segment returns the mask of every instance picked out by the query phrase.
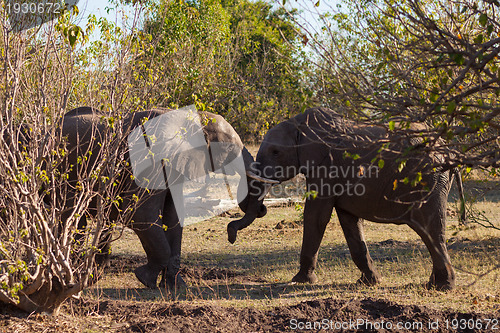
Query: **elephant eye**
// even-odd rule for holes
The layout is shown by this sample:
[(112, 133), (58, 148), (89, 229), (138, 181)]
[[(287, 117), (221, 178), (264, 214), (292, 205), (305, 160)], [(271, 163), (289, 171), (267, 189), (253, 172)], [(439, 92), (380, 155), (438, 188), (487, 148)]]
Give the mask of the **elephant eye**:
[(274, 156), (278, 156), (279, 155), (279, 151), (275, 149), (273, 150), (272, 151), (272, 155)]

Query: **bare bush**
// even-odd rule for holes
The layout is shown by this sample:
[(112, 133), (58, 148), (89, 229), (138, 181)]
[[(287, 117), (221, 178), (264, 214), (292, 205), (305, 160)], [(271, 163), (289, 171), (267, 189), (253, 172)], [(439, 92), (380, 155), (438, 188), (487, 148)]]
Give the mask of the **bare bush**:
[[(120, 81), (121, 67), (132, 57), (133, 39), (129, 34), (116, 34), (119, 29), (105, 21), (91, 20), (85, 34), (83, 29), (71, 23), (75, 15), (67, 10), (59, 19), (38, 28), (16, 32), (9, 30), (5, 14), (2, 19), (0, 49), (2, 50), (0, 140), (0, 300), (28, 311), (57, 311), (63, 301), (81, 291), (95, 279), (96, 255), (106, 249), (104, 242), (111, 241), (110, 233), (117, 222), (126, 225), (137, 202), (123, 203), (120, 194), (126, 190), (123, 179), (128, 176), (125, 150), (127, 127), (125, 111), (127, 90)], [(99, 128), (90, 126), (76, 147), (68, 146), (63, 127), (63, 114), (73, 106), (84, 104), (96, 106), (104, 110), (100, 117)], [(85, 48), (78, 48), (80, 43), (86, 42), (93, 25), (99, 25), (107, 39)], [(113, 221), (108, 220), (112, 210), (119, 211), (118, 218)], [(101, 89), (94, 89), (100, 83)]]

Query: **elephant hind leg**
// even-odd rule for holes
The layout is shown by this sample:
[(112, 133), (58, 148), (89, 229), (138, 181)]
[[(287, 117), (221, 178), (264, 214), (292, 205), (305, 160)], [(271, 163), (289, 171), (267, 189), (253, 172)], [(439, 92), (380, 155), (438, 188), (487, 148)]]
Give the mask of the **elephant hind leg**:
[(352, 258), (357, 267), (361, 270), (362, 274), (358, 282), (359, 283), (367, 285), (374, 285), (380, 282), (380, 275), (376, 270), (372, 259), (369, 253), (364, 237), (363, 220), (347, 212), (337, 208), (336, 210), (338, 215), (339, 221), (348, 245), (350, 252)]
[(166, 229), (164, 233), (169, 245), (170, 245), (171, 253), (167, 267), (162, 270), (162, 278), (160, 283), (160, 287), (165, 288), (171, 288), (173, 289), (185, 287), (186, 285), (180, 273), (181, 255), (181, 249), (183, 228), (180, 222), (171, 192), (168, 192), (165, 198), (162, 221)]
[(444, 228), (440, 228), (439, 230), (427, 230), (420, 226), (411, 225), (411, 228), (416, 231), (424, 242), (431, 255), (433, 266), (433, 270), (426, 288), (431, 289), (435, 289), (443, 291), (453, 289), (455, 286), (455, 275), (445, 243)]

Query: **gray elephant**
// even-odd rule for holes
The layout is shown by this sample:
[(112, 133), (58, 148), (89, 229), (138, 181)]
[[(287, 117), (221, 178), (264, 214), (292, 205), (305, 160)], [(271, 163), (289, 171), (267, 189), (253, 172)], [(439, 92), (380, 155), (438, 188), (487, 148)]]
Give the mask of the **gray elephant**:
[[(135, 269), (135, 275), (144, 285), (150, 288), (156, 288), (158, 275), (163, 272), (160, 286), (172, 286), (184, 284), (179, 272), (180, 262), (182, 233), (183, 229), (178, 216), (170, 187), (163, 189), (153, 189), (140, 199), (137, 207), (132, 216), (132, 228), (138, 236), (147, 255), (148, 263)], [(233, 159), (239, 154), (243, 155), (245, 169), (236, 171), (242, 174), (239, 189), (246, 180), (245, 170), (249, 171), (253, 158), (244, 147), (238, 135), (229, 123), (220, 116), (207, 112), (199, 113), (206, 120), (203, 124), (203, 133), (209, 148), (215, 143), (225, 143), (224, 149), (218, 149), (217, 156), (211, 155), (212, 159), (208, 161), (202, 159), (193, 162), (201, 164), (216, 163), (222, 164)], [(79, 156), (84, 155), (89, 148), (89, 142), (104, 133), (106, 127), (102, 120), (104, 113), (89, 107), (80, 107), (65, 114), (63, 121), (63, 135), (67, 137), (70, 164), (76, 164)], [(144, 125), (144, 118), (151, 119), (167, 114), (169, 110), (162, 109), (156, 110), (131, 113), (125, 117), (124, 122), (127, 133)], [(131, 177), (132, 171), (129, 165), (128, 173), (123, 176), (121, 185), (124, 191), (121, 195), (126, 205), (142, 190)], [(93, 165), (99, 157), (99, 145), (95, 144), (90, 148), (93, 152), (90, 156), (89, 164)], [(243, 200), (244, 191), (238, 190), (239, 199), (242, 210), (246, 211), (248, 199)], [(74, 181), (78, 178), (74, 167), (70, 179)], [(79, 227), (85, 227), (86, 217), (82, 217)], [(118, 212), (114, 210), (109, 219), (116, 219)], [(259, 216), (265, 215), (265, 207), (261, 207)], [(197, 158), (207, 158), (207, 156), (196, 155)], [(122, 149), (128, 149), (127, 145), (123, 145)], [(129, 159), (129, 151), (124, 156)], [(66, 206), (71, 206), (72, 202), (68, 202)], [(187, 158), (184, 163), (188, 163)]]
[[(447, 199), (453, 179), (453, 171), (433, 171), (432, 164), (441, 162), (443, 157), (438, 154), (415, 157), (408, 155), (405, 163), (401, 158), (402, 154), (423, 141), (419, 139), (400, 137), (383, 150), (380, 139), (390, 139), (391, 133), (384, 127), (349, 121), (328, 108), (313, 108), (272, 128), (265, 136), (256, 159), (257, 173), (268, 181), (259, 183), (251, 189), (246, 214), (242, 219), (231, 222), (227, 227), (229, 241), (233, 243), (236, 239), (237, 231), (251, 224), (257, 216), (265, 194), (273, 183), (280, 183), (302, 172), (306, 177), (307, 189), (316, 195), (306, 198), (304, 213), (304, 230), (300, 261), (300, 270), (292, 279), (296, 282), (317, 282), (315, 273), (318, 251), (327, 224), (330, 220), (333, 208), (335, 208), (353, 260), (362, 273), (358, 282), (370, 285), (376, 284), (380, 277), (369, 254), (363, 231), (363, 219), (380, 223), (407, 224), (421, 237), (429, 251), (433, 262), (433, 268), (427, 287), (442, 290), (452, 289), (455, 284), (455, 275), (445, 243), (445, 223)], [(412, 126), (415, 131), (423, 130), (422, 126)]]

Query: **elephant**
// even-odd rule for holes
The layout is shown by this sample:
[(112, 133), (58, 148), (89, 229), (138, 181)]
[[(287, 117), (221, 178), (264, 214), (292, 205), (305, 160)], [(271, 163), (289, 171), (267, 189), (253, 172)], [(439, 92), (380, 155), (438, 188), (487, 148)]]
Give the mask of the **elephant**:
[[(150, 288), (157, 288), (157, 278), (162, 272), (161, 286), (180, 286), (185, 284), (179, 272), (183, 228), (179, 221), (178, 213), (174, 204), (173, 193), (169, 187), (149, 190), (147, 195), (142, 196), (135, 196), (140, 192), (144, 194), (144, 190), (130, 177), (133, 173), (130, 158), (130, 151), (126, 151), (124, 155), (130, 162), (127, 167), (127, 172), (121, 179), (123, 190), (121, 196), (125, 203), (141, 197), (133, 214), (131, 227), (137, 235), (147, 256), (147, 263), (135, 269), (134, 273), (140, 282)], [(106, 113), (89, 107), (80, 107), (70, 111), (64, 115), (62, 133), (66, 137), (67, 143), (69, 164), (76, 165), (79, 157), (85, 154), (90, 148), (91, 152), (89, 165), (95, 164), (98, 158), (100, 148), (98, 144), (89, 145), (92, 139), (103, 135), (106, 125), (102, 120)], [(222, 116), (206, 112), (199, 112), (200, 116), (207, 120), (203, 124), (203, 133), (209, 150), (216, 143), (225, 143), (224, 149), (218, 149), (217, 156), (211, 155), (213, 159), (208, 162), (220, 164), (235, 158), (238, 154), (242, 154), (245, 170), (232, 170), (242, 175), (238, 189), (238, 200), (242, 209), (246, 211), (248, 199), (244, 197), (247, 191), (239, 190), (250, 186), (254, 179), (248, 178), (249, 185), (241, 186), (248, 180), (244, 173), (249, 170), (253, 162), (253, 158), (243, 145), (239, 136), (234, 129)], [(155, 110), (134, 112), (124, 116), (123, 123), (129, 137), (134, 129), (144, 127), (144, 119), (153, 119), (171, 112), (166, 109), (153, 109)], [(70, 175), (70, 180), (74, 182), (79, 178), (74, 168)], [(86, 223), (86, 217), (82, 217), (78, 227), (84, 227)], [(116, 219), (118, 212), (114, 211), (109, 218)], [(265, 215), (265, 208), (262, 204), (260, 215)], [(92, 215), (92, 209), (96, 204), (92, 201), (90, 211)], [(125, 144), (121, 149), (129, 150)], [(203, 164), (208, 161), (194, 161)], [(65, 206), (71, 206), (72, 202), (68, 202)]]
[[(334, 208), (336, 212), (353, 260), (362, 273), (358, 283), (373, 285), (379, 282), (381, 277), (375, 268), (364, 237), (363, 220), (381, 223), (406, 224), (418, 234), (425, 244), (432, 258), (433, 268), (427, 287), (442, 290), (453, 289), (455, 284), (455, 275), (445, 243), (445, 224), (447, 199), (456, 171), (432, 167), (443, 161), (443, 156), (436, 153), (423, 156), (407, 155), (405, 163), (401, 156), (414, 146), (422, 143), (422, 139), (401, 136), (397, 138), (387, 127), (351, 121), (328, 108), (316, 107), (279, 124), (268, 131), (264, 138), (257, 155), (255, 173), (267, 181), (258, 181), (250, 191), (247, 211), (241, 219), (230, 222), (227, 227), (228, 239), (232, 244), (236, 241), (237, 231), (250, 225), (257, 217), (257, 212), (270, 186), (290, 179), (300, 173), (304, 174), (309, 195), (306, 199), (303, 216), (304, 221), (303, 240), (300, 255), (300, 271), (292, 278), (294, 282), (313, 283), (318, 280), (315, 271), (320, 244)], [(426, 128), (416, 123), (409, 128), (417, 133)], [(383, 149), (383, 142), (392, 142)]]

